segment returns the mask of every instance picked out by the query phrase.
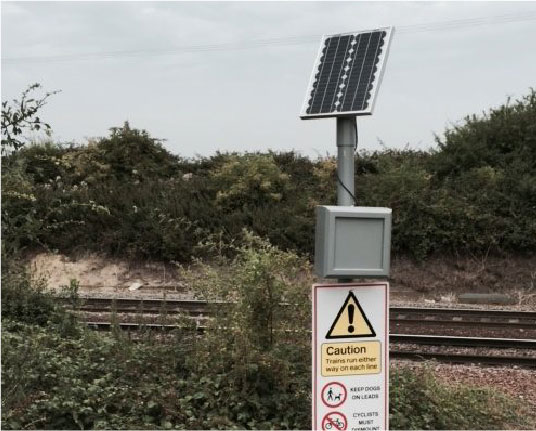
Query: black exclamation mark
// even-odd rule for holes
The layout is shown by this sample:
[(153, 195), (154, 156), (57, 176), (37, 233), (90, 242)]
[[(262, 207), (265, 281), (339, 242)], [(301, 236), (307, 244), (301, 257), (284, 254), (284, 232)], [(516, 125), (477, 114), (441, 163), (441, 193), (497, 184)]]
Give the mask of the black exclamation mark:
[(348, 305), (348, 310), (349, 322), (348, 331), (349, 333), (353, 333), (354, 331), (353, 321), (354, 313), (354, 305), (350, 305), (352, 304)]

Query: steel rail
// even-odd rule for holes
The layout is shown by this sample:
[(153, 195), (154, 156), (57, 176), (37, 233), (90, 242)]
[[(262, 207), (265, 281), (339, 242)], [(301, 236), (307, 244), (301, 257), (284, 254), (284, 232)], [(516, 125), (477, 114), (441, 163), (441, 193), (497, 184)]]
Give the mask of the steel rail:
[(86, 298), (81, 297), (81, 304), (76, 308), (80, 311), (89, 312), (132, 312), (155, 313), (160, 313), (164, 311), (171, 314), (187, 312), (190, 314), (210, 314), (212, 310), (209, 305), (220, 306), (224, 306), (226, 302), (208, 302), (204, 300), (188, 299), (125, 298), (100, 298), (96, 297)]
[[(411, 344), (424, 345), (470, 347), (496, 348), (529, 349), (536, 349), (536, 339), (525, 339), (503, 338), (454, 336), (432, 335), (396, 334), (389, 334), (390, 344)], [(122, 329), (129, 330), (151, 329), (162, 330), (168, 330), (191, 328), (192, 326), (172, 324), (150, 323), (120, 322), (114, 323)], [(91, 328), (102, 330), (109, 330), (114, 324), (111, 322), (87, 321), (86, 324)], [(195, 328), (200, 331), (204, 331), (206, 327), (201, 325), (196, 325)]]
[[(199, 307), (200, 308), (207, 307), (212, 304), (222, 306), (228, 303), (223, 301), (217, 302), (209, 302), (204, 300), (188, 299), (183, 299), (131, 298), (125, 298), (81, 297), (82, 307), (84, 309), (95, 311), (107, 311), (115, 301), (115, 307), (136, 310), (141, 306), (159, 310), (163, 307), (170, 309), (191, 308)], [(482, 318), (519, 319), (528, 319), (536, 321), (536, 312), (528, 311), (506, 310), (490, 310), (458, 308), (448, 308), (406, 307), (390, 307), (390, 314), (394, 314), (398, 320), (405, 320), (406, 314), (436, 315), (445, 315), (468, 316)]]
[[(472, 327), (501, 328), (508, 327), (514, 329), (536, 330), (536, 312), (504, 310), (492, 310), (448, 308), (398, 307), (390, 307), (390, 324), (406, 324), (411, 325)], [(91, 297), (83, 298), (78, 310), (88, 313), (97, 312), (108, 312), (158, 314), (162, 313), (175, 314), (183, 313), (193, 317), (199, 317), (210, 316), (215, 310), (209, 306), (223, 307), (227, 302), (208, 302), (204, 300), (187, 299), (125, 298), (113, 298)]]
[(390, 312), (400, 315), (408, 314), (443, 315), (449, 315), (479, 317), (489, 317), (505, 319), (527, 319), (536, 320), (536, 312), (532, 311), (504, 310), (491, 309), (459, 308), (441, 308), (435, 307), (431, 308), (423, 307), (390, 307)]
[[(440, 319), (442, 320), (405, 319), (399, 320), (395, 318), (390, 318), (390, 323), (397, 325), (403, 324), (433, 326), (450, 326), (467, 327), (504, 328), (506, 327), (514, 329), (536, 330), (536, 323), (528, 322), (504, 322), (477, 320), (452, 320)], [(202, 309), (184, 309), (180, 310), (174, 309), (170, 310), (154, 309), (147, 309), (143, 308), (143, 313), (148, 314), (158, 314), (163, 312), (170, 314), (176, 314), (181, 313), (188, 314), (189, 317), (208, 317), (212, 314), (210, 310)], [(141, 310), (135, 310), (119, 308), (114, 310), (117, 312), (138, 312)], [(88, 313), (97, 312), (97, 310), (91, 309), (83, 308), (79, 310)], [(98, 312), (112, 313), (111, 309), (98, 310)]]
[[(434, 352), (419, 350), (406, 351), (391, 348), (389, 353), (391, 358), (415, 360), (419, 361), (432, 360), (449, 363), (470, 363), (492, 365), (515, 365), (523, 367), (536, 368), (536, 357), (514, 355), (480, 355), (465, 353)], [(536, 340), (501, 339), (474, 337), (426, 336), (416, 335), (390, 334), (390, 346), (403, 344), (434, 345), (448, 347), (456, 346), (488, 348), (536, 349)], [(207, 327), (199, 325), (194, 328), (183, 325), (148, 323), (143, 324), (123, 322), (114, 323), (110, 322), (85, 322), (91, 330), (110, 331), (114, 325), (124, 331), (137, 333), (141, 330), (147, 330), (151, 332), (158, 331), (168, 333), (172, 331), (181, 329), (203, 333)]]
[(122, 297), (115, 298), (93, 297), (79, 297), (85, 306), (91, 307), (108, 306), (114, 303), (117, 305), (128, 306), (131, 308), (136, 308), (142, 305), (146, 305), (156, 307), (166, 306), (185, 307), (200, 306), (202, 307), (211, 304), (225, 304), (225, 302), (209, 302), (205, 300), (193, 299), (142, 298), (120, 298)]
[(408, 325), (441, 326), (473, 327), (500, 328), (536, 330), (536, 322), (528, 319), (524, 321), (495, 321), (487, 319), (477, 320), (473, 319), (469, 320), (439, 319), (422, 319), (417, 318), (401, 319), (389, 317), (390, 324), (401, 325), (408, 324)]
[(409, 351), (390, 350), (389, 354), (391, 358), (400, 359), (408, 359), (416, 361), (436, 360), (440, 362), (453, 363), (467, 363), (493, 365), (516, 365), (522, 367), (536, 368), (536, 358), (521, 356), (487, 356), (481, 355), (455, 354), (435, 352)]
[(536, 339), (493, 338), (491, 337), (475, 337), (455, 336), (433, 335), (394, 334), (390, 334), (389, 338), (392, 343), (443, 346), (476, 347), (494, 348), (531, 349), (536, 349)]
[[(136, 331), (149, 330), (153, 331), (157, 330), (164, 331), (170, 331), (182, 329), (187, 329), (192, 328), (186, 325), (169, 324), (149, 323), (120, 322), (86, 321), (85, 324), (91, 329), (101, 331), (110, 331), (115, 326), (124, 331)], [(196, 326), (195, 329), (202, 332), (205, 328), (201, 326)]]
[(411, 307), (393, 307), (390, 311), (390, 323), (397, 325), (445, 326), (490, 328), (536, 330), (536, 312), (526, 311), (502, 310), (465, 309), (455, 308), (433, 308)]

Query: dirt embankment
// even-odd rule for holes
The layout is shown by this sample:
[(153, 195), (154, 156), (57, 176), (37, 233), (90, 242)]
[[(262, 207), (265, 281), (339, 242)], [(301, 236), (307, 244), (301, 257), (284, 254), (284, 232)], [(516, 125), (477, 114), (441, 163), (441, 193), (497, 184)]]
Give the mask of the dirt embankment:
[(436, 290), (442, 293), (449, 292), (471, 291), (477, 293), (500, 292), (508, 293), (516, 289), (536, 288), (536, 256), (534, 257), (512, 257), (508, 258), (490, 257), (431, 258), (421, 263), (416, 263), (406, 258), (394, 258), (391, 267), (391, 282), (393, 286), (411, 289), (415, 291), (425, 292)]
[(517, 303), (527, 305), (536, 304), (536, 256), (534, 257), (459, 257), (433, 258), (421, 263), (417, 263), (406, 258), (394, 258), (391, 267), (391, 292), (401, 294), (407, 293), (411, 296), (419, 296), (428, 298), (432, 301), (447, 302), (462, 293), (504, 293), (515, 299)]
[(47, 278), (49, 287), (54, 290), (60, 290), (62, 286), (69, 285), (72, 279), (76, 279), (79, 284), (81, 293), (90, 294), (113, 294), (124, 290), (133, 292), (148, 286), (152, 288), (165, 287), (184, 287), (180, 277), (180, 268), (175, 265), (148, 261), (134, 262), (118, 259), (111, 259), (93, 255), (77, 258), (73, 258), (58, 254), (41, 253), (28, 258), (28, 264), (34, 274)]
[[(487, 257), (433, 258), (421, 263), (402, 257), (394, 257), (392, 261), (390, 282), (393, 299), (406, 299), (413, 302), (444, 303), (455, 303), (457, 294), (468, 292), (482, 293), (495, 292), (506, 293), (515, 298), (519, 304), (536, 304), (536, 257), (522, 257), (509, 258)], [(73, 258), (58, 254), (42, 253), (29, 257), (28, 262), (34, 272), (47, 277), (50, 288), (58, 290), (62, 285), (68, 285), (71, 279), (76, 279), (80, 285), (80, 292), (87, 294), (147, 293), (162, 290), (189, 295), (188, 289), (181, 277), (181, 268), (176, 265), (149, 261), (136, 262), (118, 259), (110, 259), (92, 255), (77, 258)]]

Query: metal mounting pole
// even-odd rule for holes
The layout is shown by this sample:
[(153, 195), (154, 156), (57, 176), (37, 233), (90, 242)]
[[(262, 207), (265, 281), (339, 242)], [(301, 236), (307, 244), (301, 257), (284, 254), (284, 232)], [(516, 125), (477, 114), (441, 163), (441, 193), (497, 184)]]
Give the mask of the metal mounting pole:
[(354, 188), (354, 153), (356, 142), (356, 117), (337, 117), (337, 174), (339, 178), (337, 182), (337, 204), (341, 206), (354, 206), (353, 194), (355, 197)]
[[(340, 206), (353, 206), (355, 202), (353, 196), (355, 196), (354, 187), (354, 152), (357, 138), (356, 133), (356, 117), (337, 117), (337, 173), (338, 177), (337, 186), (337, 204)], [(351, 279), (338, 279), (338, 283), (345, 283), (353, 281)]]

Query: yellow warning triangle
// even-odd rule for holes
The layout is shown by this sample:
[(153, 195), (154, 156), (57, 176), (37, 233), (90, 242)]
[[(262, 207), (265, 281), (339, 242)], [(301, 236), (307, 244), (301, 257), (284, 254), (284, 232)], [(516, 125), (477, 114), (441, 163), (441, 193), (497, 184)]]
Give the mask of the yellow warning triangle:
[(376, 334), (371, 324), (367, 318), (357, 299), (354, 294), (350, 291), (343, 305), (339, 311), (330, 329), (326, 335), (326, 338), (350, 338), (371, 337), (375, 337)]

